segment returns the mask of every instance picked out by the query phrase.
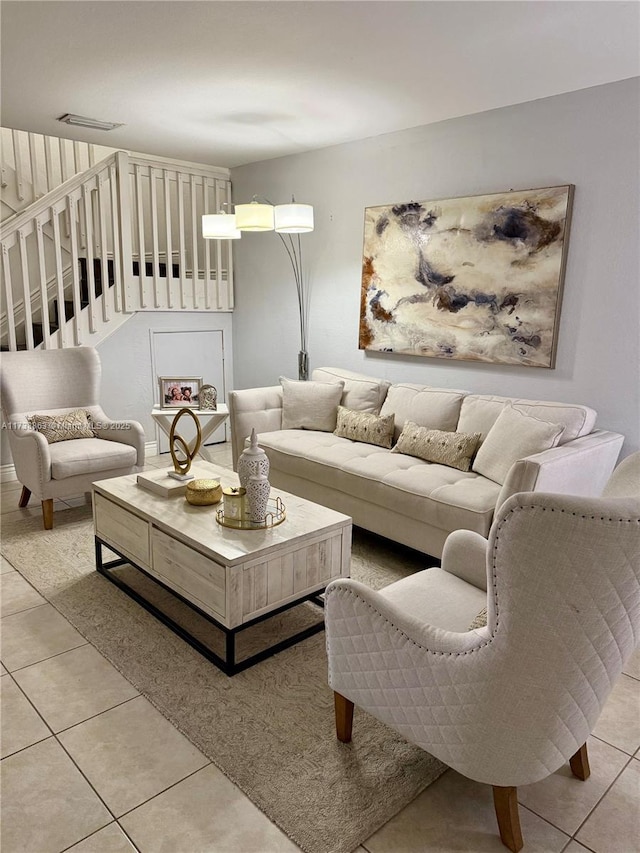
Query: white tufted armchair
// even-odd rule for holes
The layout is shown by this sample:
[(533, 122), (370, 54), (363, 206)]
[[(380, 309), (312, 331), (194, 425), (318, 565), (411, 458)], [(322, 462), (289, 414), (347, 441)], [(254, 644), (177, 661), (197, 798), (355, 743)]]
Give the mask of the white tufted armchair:
[[(441, 567), (425, 570), (376, 592), (347, 578), (328, 586), (325, 606), (330, 685), (335, 692), (337, 737), (350, 742), (354, 703), (467, 777), (492, 785), (501, 840), (513, 852), (523, 848), (517, 804), (517, 786), (540, 781), (569, 759), (572, 772), (582, 780), (589, 776), (586, 742), (616, 679), (640, 638), (640, 457), (639, 453), (614, 474), (607, 491), (623, 497), (587, 498), (525, 492), (511, 497), (499, 510), (488, 541), (469, 531), (456, 531), (446, 540)], [(488, 626), (467, 630), (483, 606), (488, 610)]]
[[(99, 404), (101, 368), (97, 351), (89, 346), (65, 349), (3, 353), (0, 365), (0, 391), (5, 422), (17, 477), (23, 487), (18, 506), (26, 507), (32, 493), (42, 502), (44, 529), (53, 528), (53, 499), (82, 494), (90, 490), (92, 481), (130, 473), (143, 468), (145, 438), (142, 426), (134, 421), (114, 421), (107, 417)], [(78, 409), (84, 409), (90, 414), (96, 437), (73, 439), (50, 444), (42, 433), (32, 429), (27, 418), (31, 415), (60, 415)]]

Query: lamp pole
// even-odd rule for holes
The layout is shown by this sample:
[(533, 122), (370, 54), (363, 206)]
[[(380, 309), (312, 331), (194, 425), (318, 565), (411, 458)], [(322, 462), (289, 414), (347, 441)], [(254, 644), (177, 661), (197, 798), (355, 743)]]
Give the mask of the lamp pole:
[(297, 295), (299, 317), (300, 339), (300, 350), (298, 354), (298, 380), (308, 380), (308, 352), (307, 348), (308, 336), (309, 296), (309, 289), (305, 287), (303, 273), (301, 240), (299, 234), (295, 235), (296, 239), (290, 234), (284, 234), (277, 232), (291, 263), (293, 271)]

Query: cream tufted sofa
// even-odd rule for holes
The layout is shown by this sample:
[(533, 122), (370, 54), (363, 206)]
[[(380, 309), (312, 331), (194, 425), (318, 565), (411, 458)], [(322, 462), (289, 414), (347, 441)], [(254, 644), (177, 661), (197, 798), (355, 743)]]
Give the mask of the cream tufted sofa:
[(507, 403), (515, 408), (538, 419), (565, 426), (558, 446), (515, 461), (503, 482), (496, 482), (473, 471), (465, 472), (376, 446), (339, 437), (330, 432), (302, 429), (282, 429), (283, 394), (280, 386), (232, 391), (229, 396), (234, 466), (253, 427), (259, 435), (259, 442), (270, 458), (272, 485), (352, 516), (354, 524), (439, 558), (449, 532), (465, 528), (487, 537), (497, 507), (518, 491), (540, 491), (599, 497), (614, 467), (624, 440), (621, 434), (595, 429), (596, 411), (582, 405), (471, 394), (465, 391), (404, 383), (392, 384), (384, 380), (335, 368), (314, 369), (312, 380), (319, 382), (344, 382), (341, 404), (347, 408), (394, 416), (396, 440), (406, 420), (433, 429), (486, 435)]

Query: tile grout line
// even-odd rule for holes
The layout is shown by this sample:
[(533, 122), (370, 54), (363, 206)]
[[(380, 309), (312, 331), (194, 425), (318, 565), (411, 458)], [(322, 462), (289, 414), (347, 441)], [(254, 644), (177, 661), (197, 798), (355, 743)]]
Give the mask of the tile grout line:
[(628, 756), (628, 759), (624, 765), (603, 793), (594, 806), (573, 834), (571, 839), (575, 839), (578, 843), (582, 843), (576, 836), (584, 826), (607, 795), (609, 793), (620, 777), (630, 764), (633, 759), (633, 756)]
[(77, 727), (91, 720), (95, 719), (103, 714), (120, 707), (142, 696), (138, 691), (136, 695), (128, 698), (104, 709), (64, 728), (53, 732), (56, 737)]
[[(30, 667), (44, 662), (60, 656), (67, 653), (67, 652), (72, 651), (85, 645), (93, 645), (80, 634), (80, 636), (84, 641), (84, 642), (65, 650), (48, 656), (39, 660), (31, 662), (15, 668), (16, 669), (10, 670), (8, 669), (6, 664), (0, 659), (8, 674), (12, 674), (15, 672), (19, 672)], [(68, 624), (77, 631), (69, 622)], [(45, 603), (50, 604), (50, 601)], [(56, 612), (60, 612), (56, 610)]]
[(7, 673), (10, 677), (12, 681), (28, 702), (51, 734), (29, 745), (6, 756), (3, 756), (2, 761), (6, 758), (17, 754), (27, 749), (36, 744), (55, 736), (55, 734), (47, 722), (38, 710), (29, 697), (24, 691), (19, 684), (13, 677), (11, 673)]
[(212, 761), (210, 761), (204, 753), (202, 753), (203, 757), (207, 759), (207, 763), (191, 772), (182, 778), (172, 783), (152, 796), (128, 810), (118, 817), (116, 819), (118, 822), (135, 811), (188, 779), (207, 767), (211, 766), (215, 767)]
[(135, 852), (140, 853), (139, 848), (135, 845), (130, 837), (116, 819), (115, 820), (98, 829), (87, 835), (58, 852), (59, 853), (65, 853), (77, 845), (96, 835), (100, 832), (113, 824), (119, 827), (120, 829), (132, 845)]

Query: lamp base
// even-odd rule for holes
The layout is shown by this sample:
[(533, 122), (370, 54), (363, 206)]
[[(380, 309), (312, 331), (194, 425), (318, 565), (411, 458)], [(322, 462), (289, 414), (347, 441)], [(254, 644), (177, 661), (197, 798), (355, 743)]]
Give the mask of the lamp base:
[(298, 376), (299, 380), (308, 380), (309, 376), (308, 365), (308, 352), (301, 350), (298, 354)]

